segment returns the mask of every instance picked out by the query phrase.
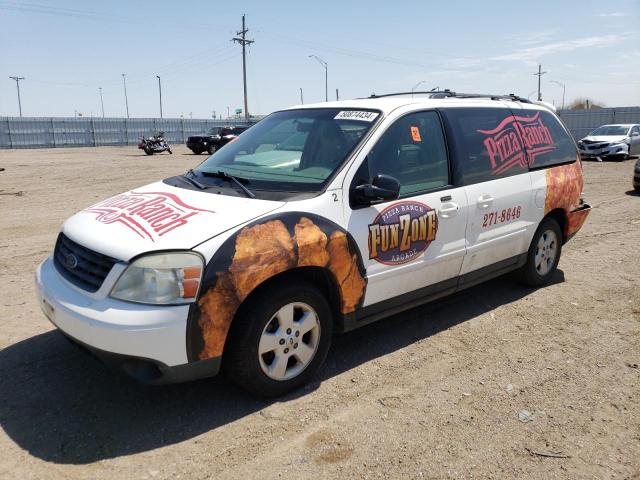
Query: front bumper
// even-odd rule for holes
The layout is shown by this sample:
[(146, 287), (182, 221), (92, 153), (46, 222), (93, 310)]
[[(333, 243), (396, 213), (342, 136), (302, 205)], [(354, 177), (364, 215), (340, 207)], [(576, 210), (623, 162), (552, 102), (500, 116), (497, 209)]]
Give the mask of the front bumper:
[(625, 144), (614, 144), (600, 149), (594, 150), (590, 150), (582, 146), (579, 149), (580, 154), (583, 159), (595, 158), (599, 157), (602, 158), (613, 157), (617, 157), (627, 155), (629, 150), (629, 146)]
[(568, 213), (567, 217), (567, 221), (565, 227), (565, 237), (566, 241), (570, 240), (581, 228), (583, 225), (592, 208), (589, 204), (585, 203), (581, 200), (580, 206), (575, 210)]
[[(186, 350), (186, 334), (189, 306), (151, 306), (115, 300), (107, 295), (89, 295), (71, 284), (58, 273), (50, 256), (36, 270), (36, 281), (39, 303), (46, 317), (68, 337), (76, 343), (93, 352), (107, 364), (120, 366), (130, 375), (146, 383), (167, 383), (204, 376), (215, 375), (219, 369), (219, 361), (210, 363), (211, 368), (207, 371), (199, 362), (189, 363)], [(189, 376), (185, 372), (190, 369), (194, 373), (206, 371), (204, 375)]]

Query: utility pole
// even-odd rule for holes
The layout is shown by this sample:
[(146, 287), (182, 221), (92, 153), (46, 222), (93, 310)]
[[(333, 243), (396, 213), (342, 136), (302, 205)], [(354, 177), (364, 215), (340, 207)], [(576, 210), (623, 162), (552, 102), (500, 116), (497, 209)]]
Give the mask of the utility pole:
[(313, 58), (317, 60), (324, 68), (325, 70), (325, 102), (328, 102), (328, 66), (327, 62), (323, 60), (319, 57), (313, 54), (308, 56), (310, 57), (308, 58)]
[(105, 116), (104, 111), (103, 96), (102, 91), (102, 87), (99, 87), (99, 91), (101, 103), (102, 118), (106, 117)]
[(542, 72), (541, 70), (541, 66), (539, 63), (538, 73), (533, 74), (534, 76), (538, 76), (538, 90), (537, 88), (538, 96), (538, 101), (542, 101), (541, 88), (541, 79), (542, 75), (546, 74), (548, 72)]
[(562, 87), (563, 91), (562, 102), (561, 109), (564, 110), (565, 104), (565, 95), (566, 85), (563, 83), (558, 81), (552, 80), (549, 81), (551, 82), (558, 85)]
[(162, 119), (163, 118), (162, 103), (162, 96), (161, 81), (161, 77), (157, 75), (156, 76), (158, 80), (159, 94), (160, 118)]
[(245, 16), (243, 13), (242, 20), (242, 30), (237, 33), (238, 37), (234, 37), (231, 41), (241, 44), (242, 48), (243, 66), (243, 74), (244, 96), (244, 111), (245, 121), (249, 121), (248, 103), (247, 96), (246, 64), (246, 46), (251, 44), (255, 42), (254, 40), (250, 40), (246, 39), (246, 34), (248, 33), (248, 29), (245, 26)]
[(336, 101), (339, 101), (339, 91), (337, 87), (336, 90)]
[(303, 95), (303, 91), (302, 87), (299, 88), (300, 94), (300, 104), (304, 104)]
[(8, 77), (16, 81), (17, 91), (19, 110), (19, 116), (22, 117), (21, 100), (20, 94), (19, 81), (25, 79), (25, 77), (11, 76)]
[(230, 110), (229, 106), (225, 107), (227, 108), (227, 119), (229, 119), (230, 115)]
[(124, 92), (126, 109), (127, 118), (130, 118), (129, 115), (128, 100), (126, 86), (126, 74), (122, 73), (121, 76), (122, 74), (124, 88)]

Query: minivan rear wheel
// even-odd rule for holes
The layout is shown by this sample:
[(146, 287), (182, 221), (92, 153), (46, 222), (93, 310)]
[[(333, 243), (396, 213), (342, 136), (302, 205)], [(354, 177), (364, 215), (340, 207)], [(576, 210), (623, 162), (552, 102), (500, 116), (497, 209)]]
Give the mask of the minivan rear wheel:
[(523, 283), (532, 286), (540, 286), (549, 284), (557, 268), (561, 253), (562, 245), (562, 236), (560, 228), (557, 221), (552, 218), (544, 218), (535, 233), (527, 254), (527, 261), (520, 271), (520, 278)]
[(241, 310), (233, 323), (223, 358), (223, 367), (227, 375), (236, 383), (253, 394), (265, 397), (280, 396), (305, 384), (321, 367), (330, 348), (333, 324), (329, 305), (322, 294), (312, 285), (303, 282), (291, 287), (283, 283), (256, 294)]

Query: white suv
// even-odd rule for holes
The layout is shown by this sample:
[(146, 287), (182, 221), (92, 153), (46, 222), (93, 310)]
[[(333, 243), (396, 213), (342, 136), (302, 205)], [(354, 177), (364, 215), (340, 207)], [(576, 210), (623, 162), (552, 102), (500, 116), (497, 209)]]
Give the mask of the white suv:
[(189, 172), (124, 193), (86, 208), (63, 223), (53, 254), (37, 268), (37, 282), (41, 305), (48, 318), (69, 338), (142, 382), (163, 383), (215, 375), (221, 368), (240, 385), (262, 396), (280, 395), (303, 384), (320, 368), (329, 350), (333, 332), (349, 330), (516, 269), (527, 284), (542, 286), (554, 275), (563, 244), (580, 229), (591, 208), (581, 200), (582, 170), (575, 143), (554, 113), (545, 107), (513, 96), (462, 95), (447, 91), (417, 99), (401, 94), (297, 107), (273, 113)]

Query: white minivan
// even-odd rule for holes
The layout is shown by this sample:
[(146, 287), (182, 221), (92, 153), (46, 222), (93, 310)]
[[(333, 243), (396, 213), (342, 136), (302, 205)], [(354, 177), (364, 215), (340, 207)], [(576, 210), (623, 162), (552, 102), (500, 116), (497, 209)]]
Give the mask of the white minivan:
[(334, 332), (344, 332), (514, 270), (530, 285), (543, 286), (554, 275), (563, 244), (579, 230), (591, 209), (582, 199), (582, 170), (575, 142), (550, 108), (514, 96), (468, 95), (445, 91), (425, 96), (398, 94), (296, 107), (271, 114), (190, 171), (101, 201), (72, 216), (63, 224), (52, 255), (38, 267), (36, 275), (41, 307), (51, 322), (69, 339), (142, 382), (156, 384), (216, 375), (221, 369), (245, 389), (263, 396), (280, 395), (307, 382), (325, 361)]

